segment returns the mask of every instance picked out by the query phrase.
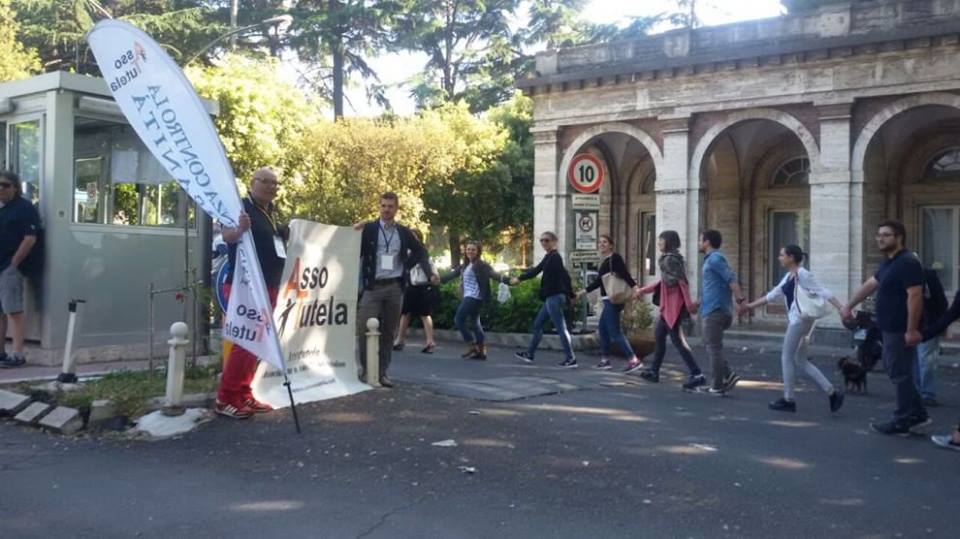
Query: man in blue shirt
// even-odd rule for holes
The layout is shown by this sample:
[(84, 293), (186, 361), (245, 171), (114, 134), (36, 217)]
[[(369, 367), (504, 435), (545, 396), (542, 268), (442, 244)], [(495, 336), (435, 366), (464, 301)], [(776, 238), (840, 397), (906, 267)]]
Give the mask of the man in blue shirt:
[(700, 313), (704, 345), (711, 365), (712, 375), (712, 384), (708, 387), (703, 386), (697, 389), (712, 395), (722, 395), (732, 390), (740, 379), (736, 373), (730, 370), (729, 366), (723, 355), (723, 334), (731, 326), (733, 318), (733, 309), (732, 294), (738, 305), (745, 300), (736, 276), (723, 254), (719, 249), (722, 243), (721, 233), (715, 230), (706, 230), (700, 234), (699, 249), (705, 256), (702, 267)]
[[(33, 205), (21, 195), (21, 183), (17, 174), (3, 170), (0, 174), (0, 340), (0, 367), (5, 368), (18, 367), (25, 364), (24, 349), (25, 324), (23, 312), (24, 278), (19, 267), (35, 245), (39, 226), (39, 216)], [(8, 320), (10, 325), (13, 341), (13, 353), (8, 356), (3, 350)]]
[(889, 376), (896, 389), (896, 407), (892, 421), (871, 424), (872, 428), (880, 433), (906, 436), (931, 423), (914, 381), (914, 367), (916, 360), (916, 352), (913, 345), (921, 341), (922, 337), (919, 331), (923, 302), (924, 271), (921, 263), (914, 255), (905, 249), (905, 226), (898, 221), (884, 221), (878, 228), (876, 239), (879, 250), (887, 257), (873, 277), (869, 278), (853, 296), (841, 312), (845, 319), (853, 319), (852, 309), (876, 291), (876, 323), (882, 334), (883, 351), (882, 357)]

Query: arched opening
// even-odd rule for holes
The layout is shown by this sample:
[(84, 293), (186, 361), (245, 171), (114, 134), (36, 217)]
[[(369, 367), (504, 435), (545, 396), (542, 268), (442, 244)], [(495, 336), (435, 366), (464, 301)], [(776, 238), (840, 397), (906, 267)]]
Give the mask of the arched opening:
[[(704, 153), (699, 177), (701, 186), (701, 228), (712, 228), (720, 231), (724, 239), (722, 248), (746, 292), (753, 298), (777, 284), (784, 273), (778, 262), (777, 255), (782, 245), (797, 244), (808, 250), (810, 243), (810, 180), (812, 157), (808, 151), (808, 146), (794, 130), (775, 120), (766, 119), (746, 119), (725, 127), (712, 140)], [(785, 314), (782, 305), (774, 304), (755, 314), (754, 322), (780, 320)]]
[(950, 105), (921, 105), (894, 114), (876, 130), (866, 147), (863, 163), (864, 200), (863, 277), (868, 276), (882, 259), (873, 242), (873, 235), (879, 223), (888, 218), (900, 219), (907, 227), (907, 246), (919, 254), (926, 267), (937, 270), (948, 294), (953, 294), (960, 286), (960, 109)]
[(617, 251), (624, 257), (631, 272), (640, 282), (649, 283), (656, 276), (656, 207), (655, 188), (657, 165), (661, 160), (660, 149), (649, 135), (633, 126), (615, 124), (598, 127), (581, 135), (566, 151), (560, 171), (566, 182), (566, 171), (574, 155), (582, 153), (591, 153), (603, 162), (606, 179), (600, 189), (601, 207), (599, 217), (599, 232), (609, 234), (615, 239)]

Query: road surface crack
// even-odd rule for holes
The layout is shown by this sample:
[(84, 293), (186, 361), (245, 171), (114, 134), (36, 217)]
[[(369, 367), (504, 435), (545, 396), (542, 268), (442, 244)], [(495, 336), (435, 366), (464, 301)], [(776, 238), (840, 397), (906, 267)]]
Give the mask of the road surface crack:
[(371, 535), (378, 529), (383, 526), (390, 517), (400, 512), (411, 508), (422, 502), (426, 496), (421, 496), (412, 502), (399, 507), (397, 507), (383, 514), (375, 524), (357, 536), (356, 539), (362, 539)]

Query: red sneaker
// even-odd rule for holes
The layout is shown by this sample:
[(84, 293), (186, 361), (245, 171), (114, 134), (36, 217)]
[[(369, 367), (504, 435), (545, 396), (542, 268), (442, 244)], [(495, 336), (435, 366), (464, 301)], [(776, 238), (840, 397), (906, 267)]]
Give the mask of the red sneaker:
[(235, 405), (217, 400), (214, 410), (217, 414), (234, 419), (246, 419), (252, 417), (255, 412), (253, 409), (242, 403), (239, 407)]
[(257, 400), (251, 396), (244, 400), (244, 405), (255, 413), (264, 413), (269, 412), (275, 409), (270, 405)]

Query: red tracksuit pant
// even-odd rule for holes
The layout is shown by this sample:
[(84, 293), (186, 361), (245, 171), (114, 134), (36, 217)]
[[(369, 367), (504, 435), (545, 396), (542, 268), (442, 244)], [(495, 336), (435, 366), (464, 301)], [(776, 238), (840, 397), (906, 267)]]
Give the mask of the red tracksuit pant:
[[(247, 399), (252, 397), (252, 391), (251, 384), (257, 369), (258, 359), (255, 355), (236, 344), (232, 344), (223, 372), (218, 393), (218, 400), (238, 407)], [(278, 293), (278, 287), (267, 287), (272, 307), (275, 307)], [(225, 296), (229, 298), (231, 287), (229, 283), (224, 285)]]

